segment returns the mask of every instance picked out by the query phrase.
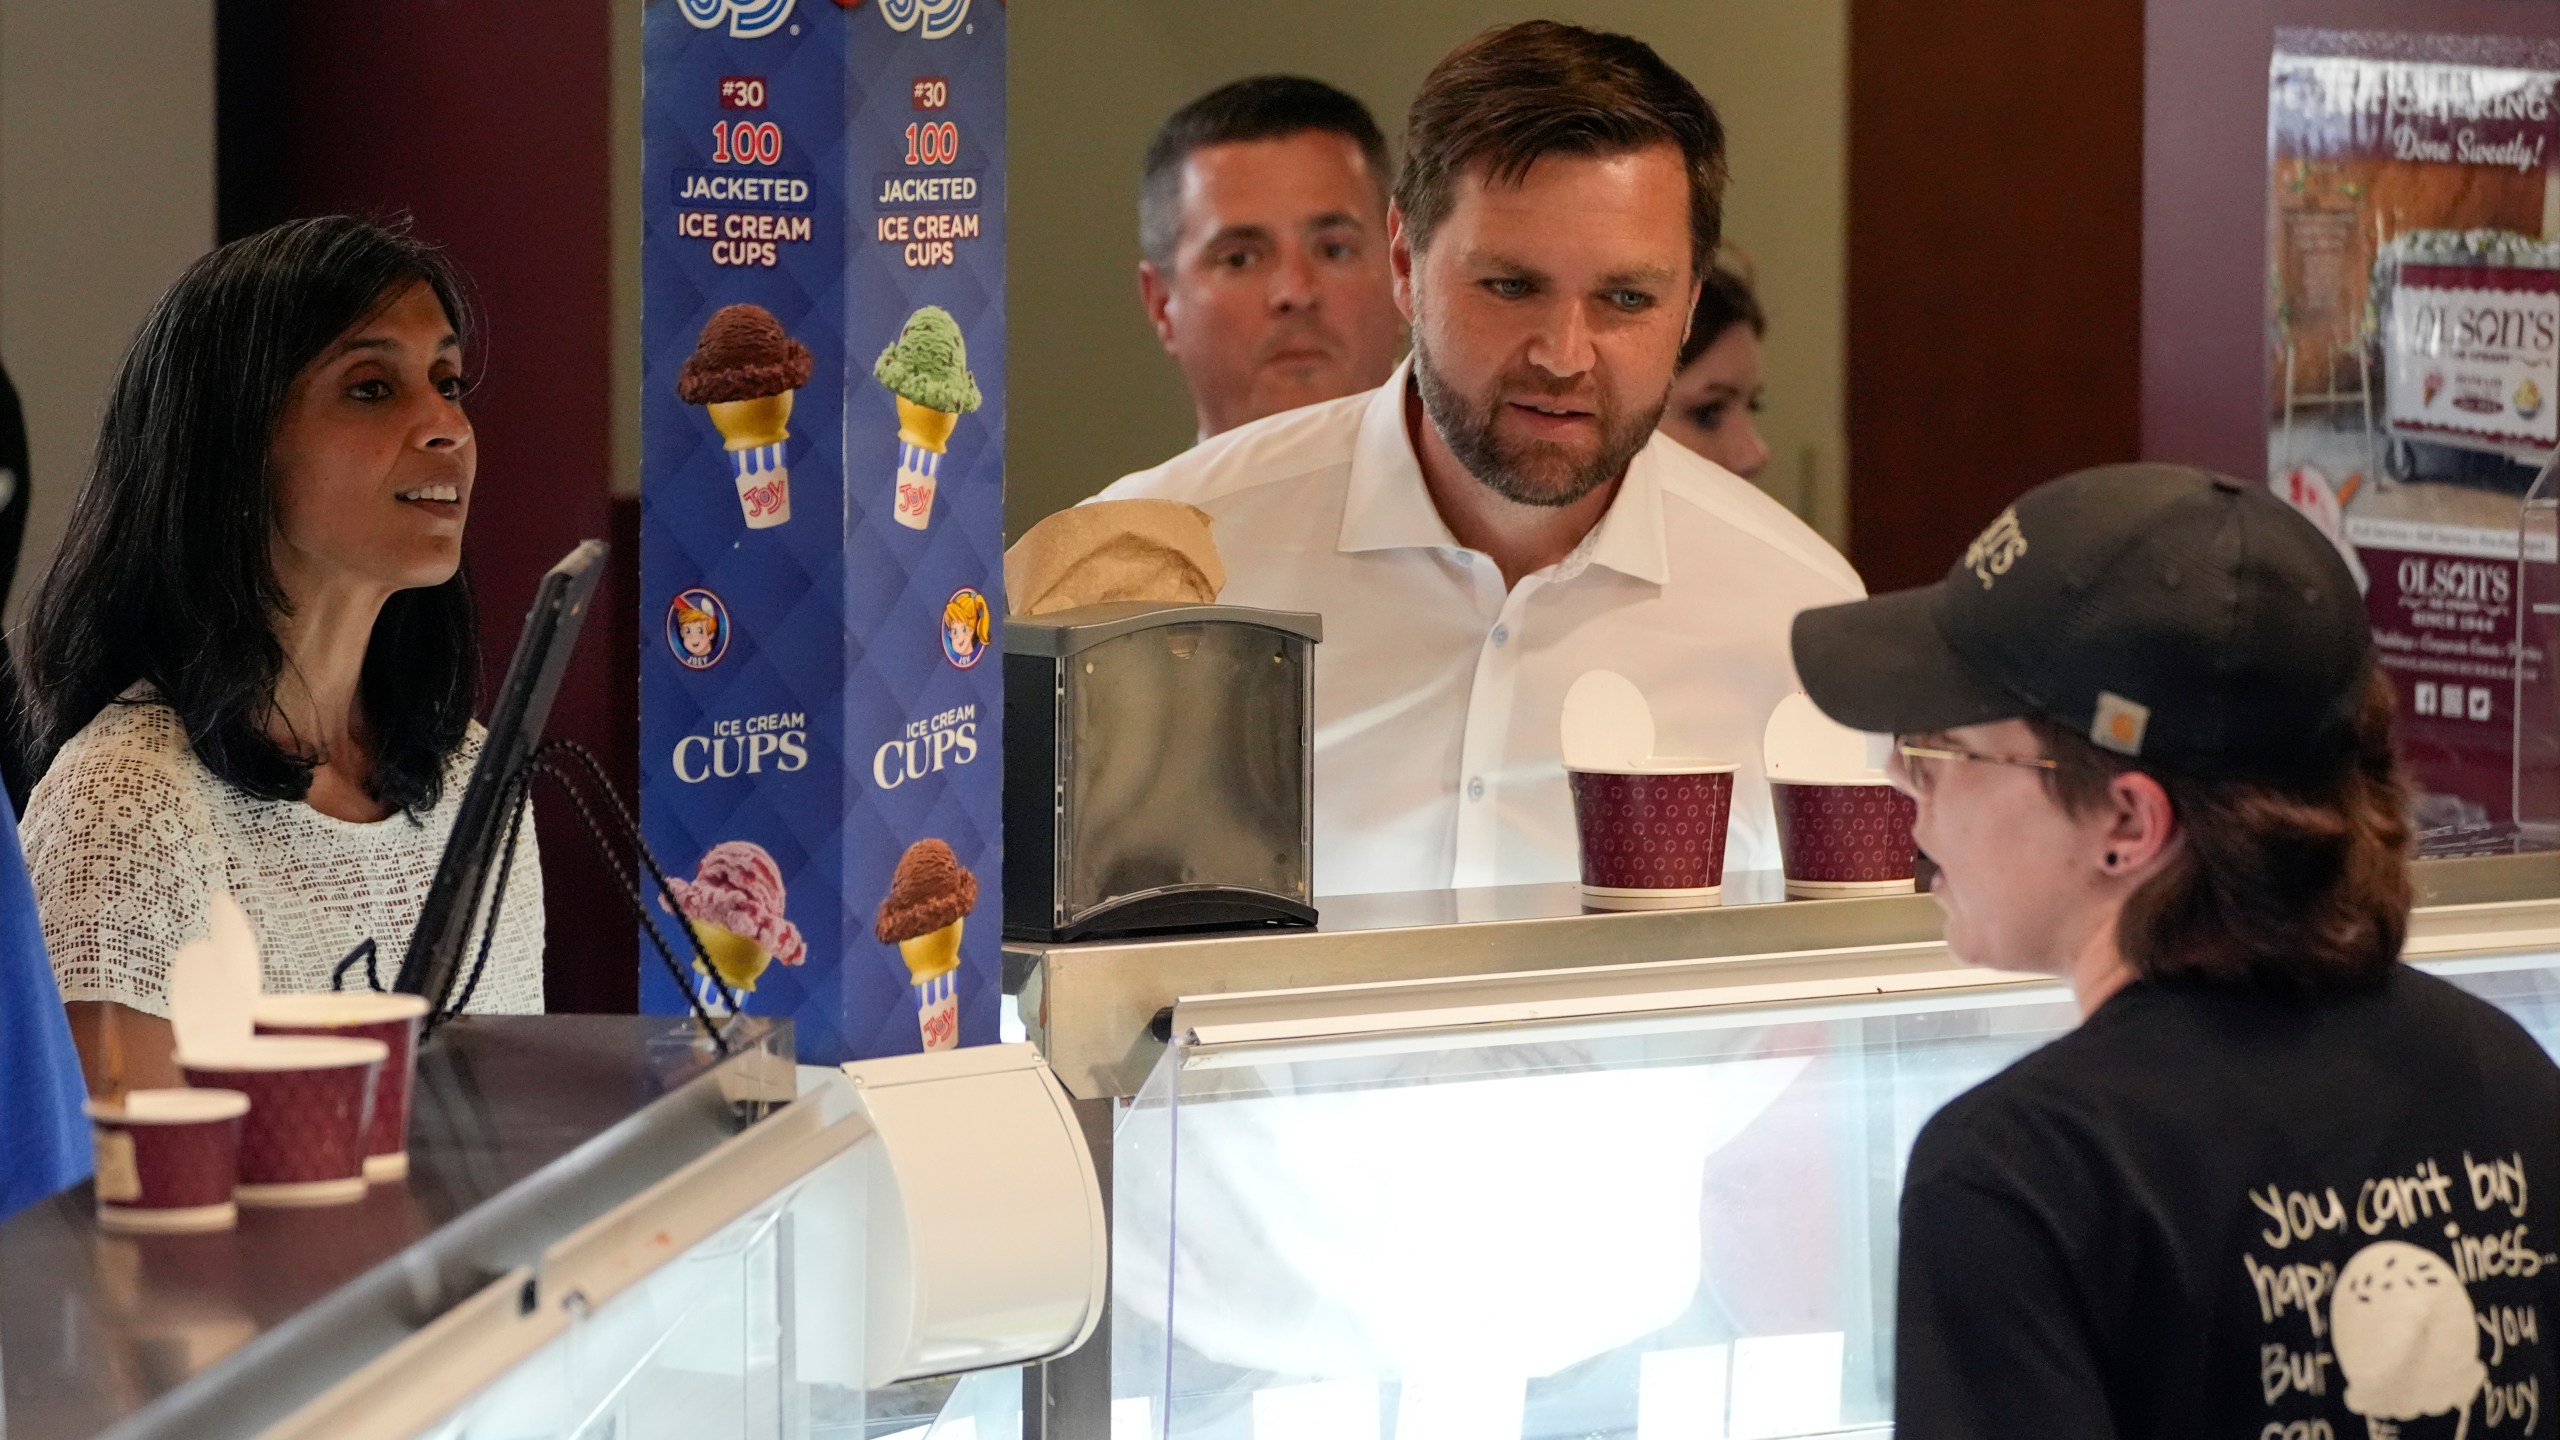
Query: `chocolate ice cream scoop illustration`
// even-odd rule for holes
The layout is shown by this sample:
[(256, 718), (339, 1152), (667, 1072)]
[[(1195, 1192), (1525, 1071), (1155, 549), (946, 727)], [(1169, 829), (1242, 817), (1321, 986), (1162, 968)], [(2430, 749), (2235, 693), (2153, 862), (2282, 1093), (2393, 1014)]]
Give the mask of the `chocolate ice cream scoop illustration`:
[(2445, 1259), (2419, 1246), (2396, 1240), (2370, 1244), (2351, 1258), (2334, 1283), (2330, 1323), (2333, 1353), (2347, 1381), (2344, 1405), (2364, 1418), (2377, 1436), (2388, 1434), (2395, 1423), (2456, 1411), (2456, 1439), (2466, 1434), (2470, 1403), (2486, 1382), (2488, 1372), (2478, 1358), (2479, 1339), (2474, 1310), (2462, 1279)]
[(920, 1033), (926, 1050), (950, 1049), (957, 1044), (956, 991), (959, 950), (966, 917), (979, 899), (977, 879), (959, 860), (946, 841), (926, 838), (910, 846), (899, 860), (876, 920), (875, 934), (883, 944), (897, 944), (917, 994)]
[(900, 423), (900, 456), (894, 516), (900, 524), (922, 531), (929, 523), (940, 462), (960, 415), (978, 410), (984, 399), (968, 369), (964, 340), (954, 317), (942, 307), (927, 305), (909, 315), (896, 341), (879, 354), (873, 376), (894, 395)]
[(680, 371), (676, 389), (681, 401), (705, 406), (727, 450), (748, 527), (769, 529), (790, 519), (788, 472), (783, 452), (794, 395), (810, 378), (814, 360), (806, 347), (789, 336), (772, 314), (755, 304), (735, 304), (717, 311), (704, 327), (695, 350)]
[(715, 844), (700, 860), (693, 880), (670, 879), (669, 885), (719, 978), (738, 991), (750, 992), (771, 962), (796, 967), (806, 960), (806, 944), (797, 926), (785, 917), (786, 893), (777, 863), (768, 851), (750, 841), (734, 840)]

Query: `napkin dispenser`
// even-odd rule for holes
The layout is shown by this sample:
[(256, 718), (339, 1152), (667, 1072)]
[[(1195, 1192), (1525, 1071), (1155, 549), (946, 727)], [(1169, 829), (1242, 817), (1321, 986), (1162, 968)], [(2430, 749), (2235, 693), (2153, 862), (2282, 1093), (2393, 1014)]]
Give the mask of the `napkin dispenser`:
[(1312, 647), (1321, 640), (1321, 616), (1219, 605), (1131, 602), (1082, 607), (1005, 621), (1005, 932), (1009, 938), (1062, 941), (1098, 936), (1247, 926), (1312, 924)]

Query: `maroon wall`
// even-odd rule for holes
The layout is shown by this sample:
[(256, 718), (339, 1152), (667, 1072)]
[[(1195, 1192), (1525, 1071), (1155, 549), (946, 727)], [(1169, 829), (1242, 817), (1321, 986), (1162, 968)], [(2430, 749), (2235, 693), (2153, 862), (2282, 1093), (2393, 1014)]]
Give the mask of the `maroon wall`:
[(2274, 31), (2280, 25), (2466, 34), (2560, 35), (2560, 7), (2547, 0), (2147, 0), (2142, 228), (2141, 443), (2146, 456), (2204, 464), (2248, 477), (2265, 470), (2266, 84)]
[(2030, 486), (2072, 469), (2136, 456), (2144, 0), (1852, 0), (1849, 67), (1848, 400), (1851, 559), (1875, 591), (1934, 581), (1986, 521)]
[[(478, 387), (468, 401), (482, 457), (465, 552), (481, 609), (486, 694), (493, 696), (540, 574), (581, 539), (614, 533), (610, 474), (610, 18), (605, 0), (222, 0), (219, 31), (223, 232), (233, 236), (295, 214), (411, 212), (419, 235), (447, 246), (475, 283), (484, 312)], [(630, 1009), (636, 985), (632, 926), (569, 807), (550, 789), (538, 792), (549, 917), (548, 989), (553, 1010)], [(627, 792), (636, 777), (636, 628), (630, 552), (620, 551), (556, 706), (550, 732), (595, 748)]]

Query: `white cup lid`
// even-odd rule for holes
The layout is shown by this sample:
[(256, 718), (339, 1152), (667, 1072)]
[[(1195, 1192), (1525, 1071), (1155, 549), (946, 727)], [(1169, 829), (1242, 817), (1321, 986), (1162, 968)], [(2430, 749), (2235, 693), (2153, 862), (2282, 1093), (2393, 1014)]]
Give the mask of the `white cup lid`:
[(181, 1052), (177, 1058), (181, 1069), (208, 1071), (276, 1071), (338, 1068), (383, 1062), (388, 1056), (388, 1046), (377, 1040), (329, 1036), (258, 1036), (231, 1046), (213, 1048), (199, 1053)]
[(1601, 765), (1568, 764), (1568, 770), (1584, 773), (1650, 775), (1677, 775), (1730, 773), (1738, 770), (1738, 763), (1702, 758), (1667, 756), (1643, 756), (1620, 763)]
[(1805, 694), (1797, 691), (1779, 702), (1764, 730), (1763, 759), (1767, 779), (1808, 783), (1881, 783), (1890, 737), (1873, 736), (1847, 728), (1823, 714)]
[(237, 1091), (207, 1088), (163, 1088), (128, 1091), (119, 1103), (93, 1099), (84, 1103), (84, 1113), (94, 1119), (123, 1124), (175, 1124), (208, 1122), (233, 1118), (246, 1113), (250, 1106), (249, 1097)]
[(316, 1027), (370, 1024), (424, 1017), (429, 1006), (421, 995), (366, 991), (260, 994), (252, 1005), (252, 1018), (259, 1023)]
[(1648, 703), (1633, 682), (1612, 670), (1594, 669), (1577, 677), (1565, 696), (1561, 722), (1561, 752), (1568, 768), (1619, 772), (1652, 755), (1656, 741), (1655, 723)]
[(208, 935), (180, 947), (170, 962), (168, 988), (169, 1016), (177, 1047), (181, 1052), (220, 1050), (250, 1038), (253, 1032), (252, 1008), (260, 988), (261, 968), (254, 932), (244, 911), (227, 891), (215, 890), (208, 898)]

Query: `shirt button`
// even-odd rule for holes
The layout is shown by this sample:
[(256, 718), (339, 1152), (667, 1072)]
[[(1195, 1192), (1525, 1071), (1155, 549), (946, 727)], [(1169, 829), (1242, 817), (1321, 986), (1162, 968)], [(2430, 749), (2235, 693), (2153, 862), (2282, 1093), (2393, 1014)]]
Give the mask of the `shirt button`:
[(1507, 625), (1498, 625), (1491, 633), (1491, 642), (1498, 648), (1507, 645), (1510, 634)]
[(1467, 783), (1467, 796), (1472, 801), (1479, 801), (1483, 798), (1485, 791), (1485, 783), (1481, 777), (1473, 777)]

